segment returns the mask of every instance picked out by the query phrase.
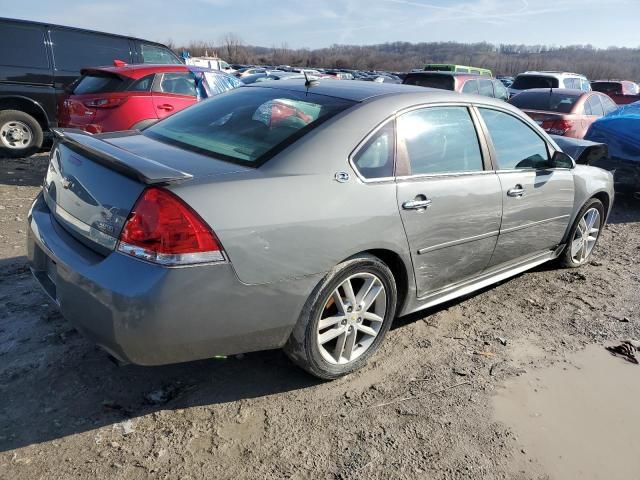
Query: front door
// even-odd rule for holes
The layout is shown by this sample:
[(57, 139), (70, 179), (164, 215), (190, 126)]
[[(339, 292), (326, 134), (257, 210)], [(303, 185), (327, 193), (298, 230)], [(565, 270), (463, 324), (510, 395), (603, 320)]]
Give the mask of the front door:
[(498, 242), (490, 266), (496, 266), (507, 262), (514, 261), (555, 248), (561, 242), (568, 225), (573, 208), (574, 194), (574, 182), (572, 172), (565, 168), (551, 168), (548, 144), (533, 128), (515, 115), (499, 110), (487, 108), (479, 108), (480, 114), (487, 128), (493, 149), (498, 175), (502, 188), (503, 215)]
[(397, 178), (397, 195), (398, 205), (410, 248), (415, 273), (418, 295), (423, 296), (479, 274), (488, 265), (496, 243), (500, 225), (502, 205), (500, 181), (494, 171), (486, 168), (485, 161), (472, 118), (468, 109), (463, 106), (438, 106), (414, 110), (397, 117), (397, 148), (398, 162), (402, 162), (410, 174)]

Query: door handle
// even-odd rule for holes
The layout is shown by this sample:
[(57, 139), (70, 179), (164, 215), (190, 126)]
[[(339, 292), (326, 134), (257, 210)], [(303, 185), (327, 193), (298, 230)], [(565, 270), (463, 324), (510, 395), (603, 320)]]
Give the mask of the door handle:
[(526, 190), (522, 187), (523, 186), (519, 184), (514, 187), (510, 189), (507, 191), (507, 195), (511, 197), (520, 197), (524, 196)]
[(170, 111), (174, 110), (174, 106), (169, 104), (160, 104), (162, 105), (158, 105), (157, 108), (160, 109), (168, 111)]
[(411, 201), (407, 201), (402, 204), (403, 209), (408, 210), (423, 210), (428, 208), (433, 202), (429, 199), (425, 198), (423, 199), (416, 199)]

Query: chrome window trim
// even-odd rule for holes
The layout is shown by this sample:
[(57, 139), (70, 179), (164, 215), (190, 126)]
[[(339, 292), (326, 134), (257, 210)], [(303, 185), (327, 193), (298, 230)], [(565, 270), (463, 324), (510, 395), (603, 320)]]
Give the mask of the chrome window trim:
[(495, 175), (497, 171), (491, 170), (484, 170), (480, 171), (475, 171), (453, 172), (434, 173), (428, 174), (418, 174), (405, 176), (401, 176), (395, 177), (397, 181), (406, 181), (427, 179), (431, 178), (454, 177), (482, 175)]

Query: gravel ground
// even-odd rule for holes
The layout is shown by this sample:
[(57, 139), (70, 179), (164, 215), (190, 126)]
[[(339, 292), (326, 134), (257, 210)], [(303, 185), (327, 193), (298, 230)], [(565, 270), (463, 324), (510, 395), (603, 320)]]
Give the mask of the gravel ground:
[(397, 320), (382, 348), (363, 371), (331, 383), (318, 382), (293, 366), (279, 350), (157, 368), (119, 367), (66, 323), (32, 279), (25, 264), (25, 220), (30, 201), (36, 195), (46, 167), (45, 154), (26, 160), (0, 160), (0, 479), (136, 479), (259, 478), (263, 479), (450, 478), (517, 479), (550, 478), (537, 461), (524, 452), (512, 430), (494, 419), (491, 397), (509, 379), (562, 361), (588, 344), (601, 344), (625, 338), (640, 338), (640, 202), (618, 197), (613, 215), (590, 264), (578, 270), (562, 270), (548, 264), (469, 297), (420, 314)]

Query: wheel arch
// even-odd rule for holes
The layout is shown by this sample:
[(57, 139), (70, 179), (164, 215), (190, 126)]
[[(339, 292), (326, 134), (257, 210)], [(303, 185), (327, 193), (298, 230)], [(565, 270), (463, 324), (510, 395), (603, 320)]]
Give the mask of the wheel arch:
[(43, 131), (49, 130), (49, 120), (45, 110), (37, 101), (26, 97), (18, 96), (5, 96), (0, 98), (0, 111), (5, 110), (16, 110), (21, 111), (34, 117), (41, 127)]
[(354, 256), (365, 254), (373, 255), (379, 259), (388, 266), (394, 277), (396, 283), (397, 293), (396, 315), (403, 310), (406, 302), (409, 291), (409, 272), (405, 263), (400, 255), (392, 250), (384, 248), (365, 250)]

